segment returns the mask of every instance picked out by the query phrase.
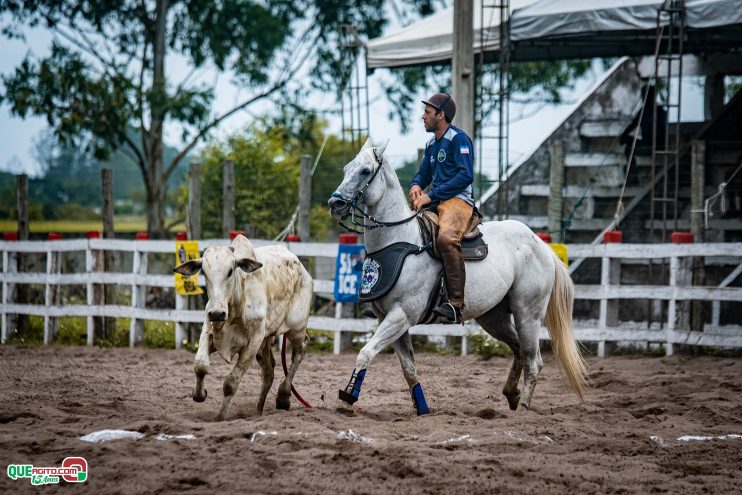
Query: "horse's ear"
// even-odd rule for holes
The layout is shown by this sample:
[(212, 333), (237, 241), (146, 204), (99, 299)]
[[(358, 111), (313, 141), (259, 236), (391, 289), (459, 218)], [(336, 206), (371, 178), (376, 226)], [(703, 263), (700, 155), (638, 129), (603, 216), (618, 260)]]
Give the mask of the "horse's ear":
[(376, 152), (378, 157), (380, 158), (382, 157), (389, 142), (389, 139), (387, 139), (382, 145), (376, 148)]
[(366, 150), (367, 149), (372, 148), (372, 144), (370, 138), (367, 138), (367, 139), (361, 150), (361, 152)]

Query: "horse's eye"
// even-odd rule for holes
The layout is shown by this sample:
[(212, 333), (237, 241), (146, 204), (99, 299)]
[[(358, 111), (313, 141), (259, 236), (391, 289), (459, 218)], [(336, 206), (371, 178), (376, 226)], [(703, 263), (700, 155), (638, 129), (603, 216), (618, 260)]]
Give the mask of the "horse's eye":
[(371, 172), (370, 169), (364, 169), (361, 171), (361, 175), (366, 176), (370, 175)]
[(228, 278), (231, 277), (232, 273), (233, 273), (233, 269), (230, 269), (227, 275)]

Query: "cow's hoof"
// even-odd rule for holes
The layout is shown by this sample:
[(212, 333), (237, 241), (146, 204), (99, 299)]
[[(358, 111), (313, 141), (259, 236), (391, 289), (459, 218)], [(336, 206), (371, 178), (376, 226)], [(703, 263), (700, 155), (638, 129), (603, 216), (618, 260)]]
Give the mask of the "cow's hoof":
[(203, 402), (206, 400), (207, 396), (207, 391), (206, 389), (202, 389), (202, 394), (198, 394), (196, 390), (193, 391), (192, 396), (193, 400), (196, 402)]
[(510, 396), (505, 395), (507, 399), (509, 404), (509, 408), (514, 411), (517, 410), (520, 400), (520, 395), (521, 394), (517, 393)]
[(289, 396), (283, 396), (279, 395), (276, 400), (276, 408), (280, 410), (284, 410), (288, 411), (290, 408), (290, 400)]

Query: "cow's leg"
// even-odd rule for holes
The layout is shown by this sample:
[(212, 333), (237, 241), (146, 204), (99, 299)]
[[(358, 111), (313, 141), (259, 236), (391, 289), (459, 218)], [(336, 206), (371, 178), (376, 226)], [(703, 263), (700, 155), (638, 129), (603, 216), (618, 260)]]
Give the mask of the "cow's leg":
[(204, 322), (202, 327), (202, 331), (199, 340), (199, 347), (195, 357), (194, 372), (196, 376), (196, 386), (192, 394), (193, 401), (202, 402), (207, 398), (207, 392), (203, 385), (205, 375), (207, 374), (210, 362), (209, 357), (211, 342), (211, 336), (208, 331), (208, 323)]
[(251, 337), (248, 345), (241, 350), (236, 364), (224, 380), (223, 387), (224, 399), (216, 420), (221, 421), (225, 419), (229, 405), (237, 390), (242, 377), (249, 367), (255, 360), (258, 352), (264, 340), (264, 324), (260, 326)]
[(285, 378), (279, 388), (276, 400), (276, 409), (289, 410), (290, 406), (290, 399), (293, 379), (300, 364), (303, 359), (306, 352), (306, 348), (309, 338), (305, 330), (295, 332), (291, 332), (287, 335), (288, 339), (291, 343), (292, 347), (291, 365)]
[(423, 393), (422, 388), (417, 378), (414, 352), (410, 335), (407, 330), (397, 341), (391, 343), (400, 361), (405, 379), (408, 383), (417, 415), (424, 415), (429, 413), (429, 409)]
[(373, 358), (385, 348), (399, 339), (408, 329), (410, 325), (407, 317), (403, 310), (397, 307), (390, 311), (379, 325), (374, 335), (360, 351), (356, 361), (356, 366), (350, 379), (344, 390), (339, 391), (339, 402), (338, 406), (342, 411), (348, 404), (353, 405), (358, 399), (367, 368)]
[(264, 340), (257, 358), (261, 368), (262, 381), (260, 394), (257, 406), (257, 411), (260, 416), (262, 414), (267, 395), (272, 385), (274, 378), (274, 374), (275, 360), (271, 349), (272, 337), (268, 337)]

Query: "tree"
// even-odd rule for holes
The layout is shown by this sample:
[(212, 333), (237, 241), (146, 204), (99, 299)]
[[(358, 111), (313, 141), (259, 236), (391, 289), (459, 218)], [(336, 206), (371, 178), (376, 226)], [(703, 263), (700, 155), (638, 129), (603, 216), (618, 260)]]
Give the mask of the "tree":
[[(510, 100), (519, 103), (558, 103), (562, 101), (561, 90), (573, 88), (574, 81), (588, 72), (591, 65), (589, 60), (568, 61), (523, 62), (511, 64), (509, 80)], [(390, 70), (390, 79), (381, 85), (387, 97), (393, 103), (389, 119), (399, 119), (403, 132), (407, 131), (411, 115), (417, 110), (421, 96), (427, 97), (430, 93), (451, 91), (451, 66), (435, 65), (424, 67), (410, 67)], [(497, 64), (487, 64), (480, 68), (481, 72), (478, 76), (482, 79), (481, 90), (477, 103), (476, 125), (477, 129), (498, 109)]]
[[(339, 60), (335, 45), (341, 25), (352, 24), (367, 38), (379, 36), (385, 23), (383, 0), (354, 2), (279, 0), (268, 2), (257, 0), (226, 0), (219, 2), (204, 0), (86, 0), (77, 2), (5, 0), (0, 4), (4, 36), (23, 38), (24, 27), (46, 27), (55, 35), (48, 55), (37, 60), (29, 54), (12, 75), (1, 77), (4, 88), (0, 101), (8, 102), (14, 115), (24, 117), (30, 114), (44, 116), (62, 142), (83, 142), (100, 158), (121, 147), (139, 167), (145, 182), (148, 230), (155, 236), (164, 232), (163, 212), (168, 179), (187, 154), (221, 122), (258, 101), (290, 91), (289, 84), (308, 59), (316, 65), (311, 69), (318, 86), (331, 79)], [(252, 92), (224, 113), (213, 113), (214, 87), (202, 82), (193, 74), (208, 68), (221, 73), (231, 71), (238, 85)], [(166, 164), (163, 155), (163, 136), (167, 125), (183, 128), (184, 147)], [(177, 83), (166, 70), (168, 57), (180, 55), (193, 70)], [(430, 0), (415, 0), (422, 10), (430, 10)], [(129, 126), (138, 130), (136, 139), (126, 133)]]

